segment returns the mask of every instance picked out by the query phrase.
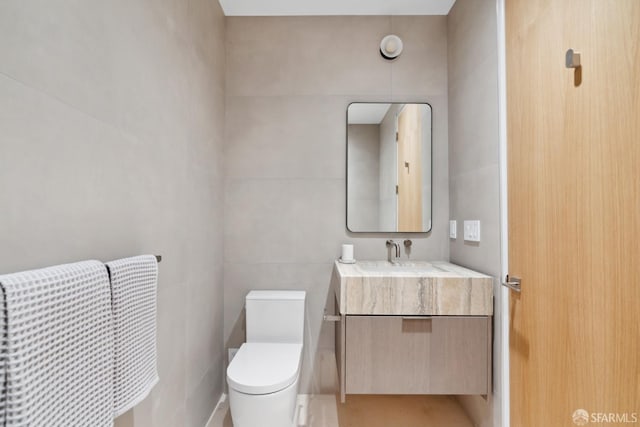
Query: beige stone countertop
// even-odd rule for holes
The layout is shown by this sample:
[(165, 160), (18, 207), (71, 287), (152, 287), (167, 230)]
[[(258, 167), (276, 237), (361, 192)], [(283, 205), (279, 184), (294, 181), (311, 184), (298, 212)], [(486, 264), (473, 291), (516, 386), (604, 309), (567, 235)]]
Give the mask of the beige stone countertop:
[(493, 312), (493, 277), (444, 261), (403, 261), (396, 265), (392, 265), (386, 261), (358, 261), (353, 264), (346, 264), (336, 261), (332, 272), (332, 285), (338, 302), (340, 314), (361, 315), (443, 315), (490, 316)]

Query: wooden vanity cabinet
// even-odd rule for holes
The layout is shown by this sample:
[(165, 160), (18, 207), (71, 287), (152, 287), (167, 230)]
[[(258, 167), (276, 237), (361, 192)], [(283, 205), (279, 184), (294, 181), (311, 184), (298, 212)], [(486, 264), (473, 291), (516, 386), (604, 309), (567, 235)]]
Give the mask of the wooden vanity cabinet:
[(343, 315), (336, 328), (336, 354), (338, 363), (342, 402), (347, 394), (488, 394), (490, 390), (491, 366), (491, 316), (427, 316)]

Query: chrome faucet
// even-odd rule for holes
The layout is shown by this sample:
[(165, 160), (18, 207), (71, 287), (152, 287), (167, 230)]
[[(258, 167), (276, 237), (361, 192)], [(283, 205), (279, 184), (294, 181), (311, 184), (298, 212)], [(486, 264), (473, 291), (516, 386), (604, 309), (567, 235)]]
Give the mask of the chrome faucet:
[[(399, 243), (393, 241), (393, 240), (390, 239), (386, 241), (386, 246), (388, 249), (388, 262), (392, 264), (397, 264), (396, 260), (400, 258), (400, 247)], [(395, 249), (395, 258), (392, 254), (392, 250), (391, 249), (392, 245)]]

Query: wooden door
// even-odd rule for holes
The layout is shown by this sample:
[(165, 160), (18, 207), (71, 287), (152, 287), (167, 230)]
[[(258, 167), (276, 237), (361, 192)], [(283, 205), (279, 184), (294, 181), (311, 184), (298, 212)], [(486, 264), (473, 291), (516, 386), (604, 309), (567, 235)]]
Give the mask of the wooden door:
[[(568, 426), (583, 425), (578, 410), (584, 410), (590, 425), (640, 425), (640, 4), (639, 0), (506, 0), (507, 117), (508, 143), (509, 273), (522, 278), (522, 294), (510, 293), (510, 337), (511, 427)], [(565, 53), (570, 47), (581, 53), (581, 67), (576, 70), (565, 68)]]
[(397, 205), (398, 231), (416, 232), (423, 230), (422, 217), (422, 126), (420, 104), (407, 104), (398, 115), (397, 125), (398, 129), (397, 153), (398, 193)]

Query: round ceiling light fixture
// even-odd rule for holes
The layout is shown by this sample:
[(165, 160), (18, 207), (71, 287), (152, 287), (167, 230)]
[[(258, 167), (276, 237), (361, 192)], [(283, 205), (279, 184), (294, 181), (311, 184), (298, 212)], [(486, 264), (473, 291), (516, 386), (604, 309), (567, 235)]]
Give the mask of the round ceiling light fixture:
[(383, 38), (380, 44), (380, 52), (383, 58), (389, 60), (393, 60), (397, 58), (402, 52), (403, 48), (403, 43), (401, 39), (396, 35), (388, 35)]

